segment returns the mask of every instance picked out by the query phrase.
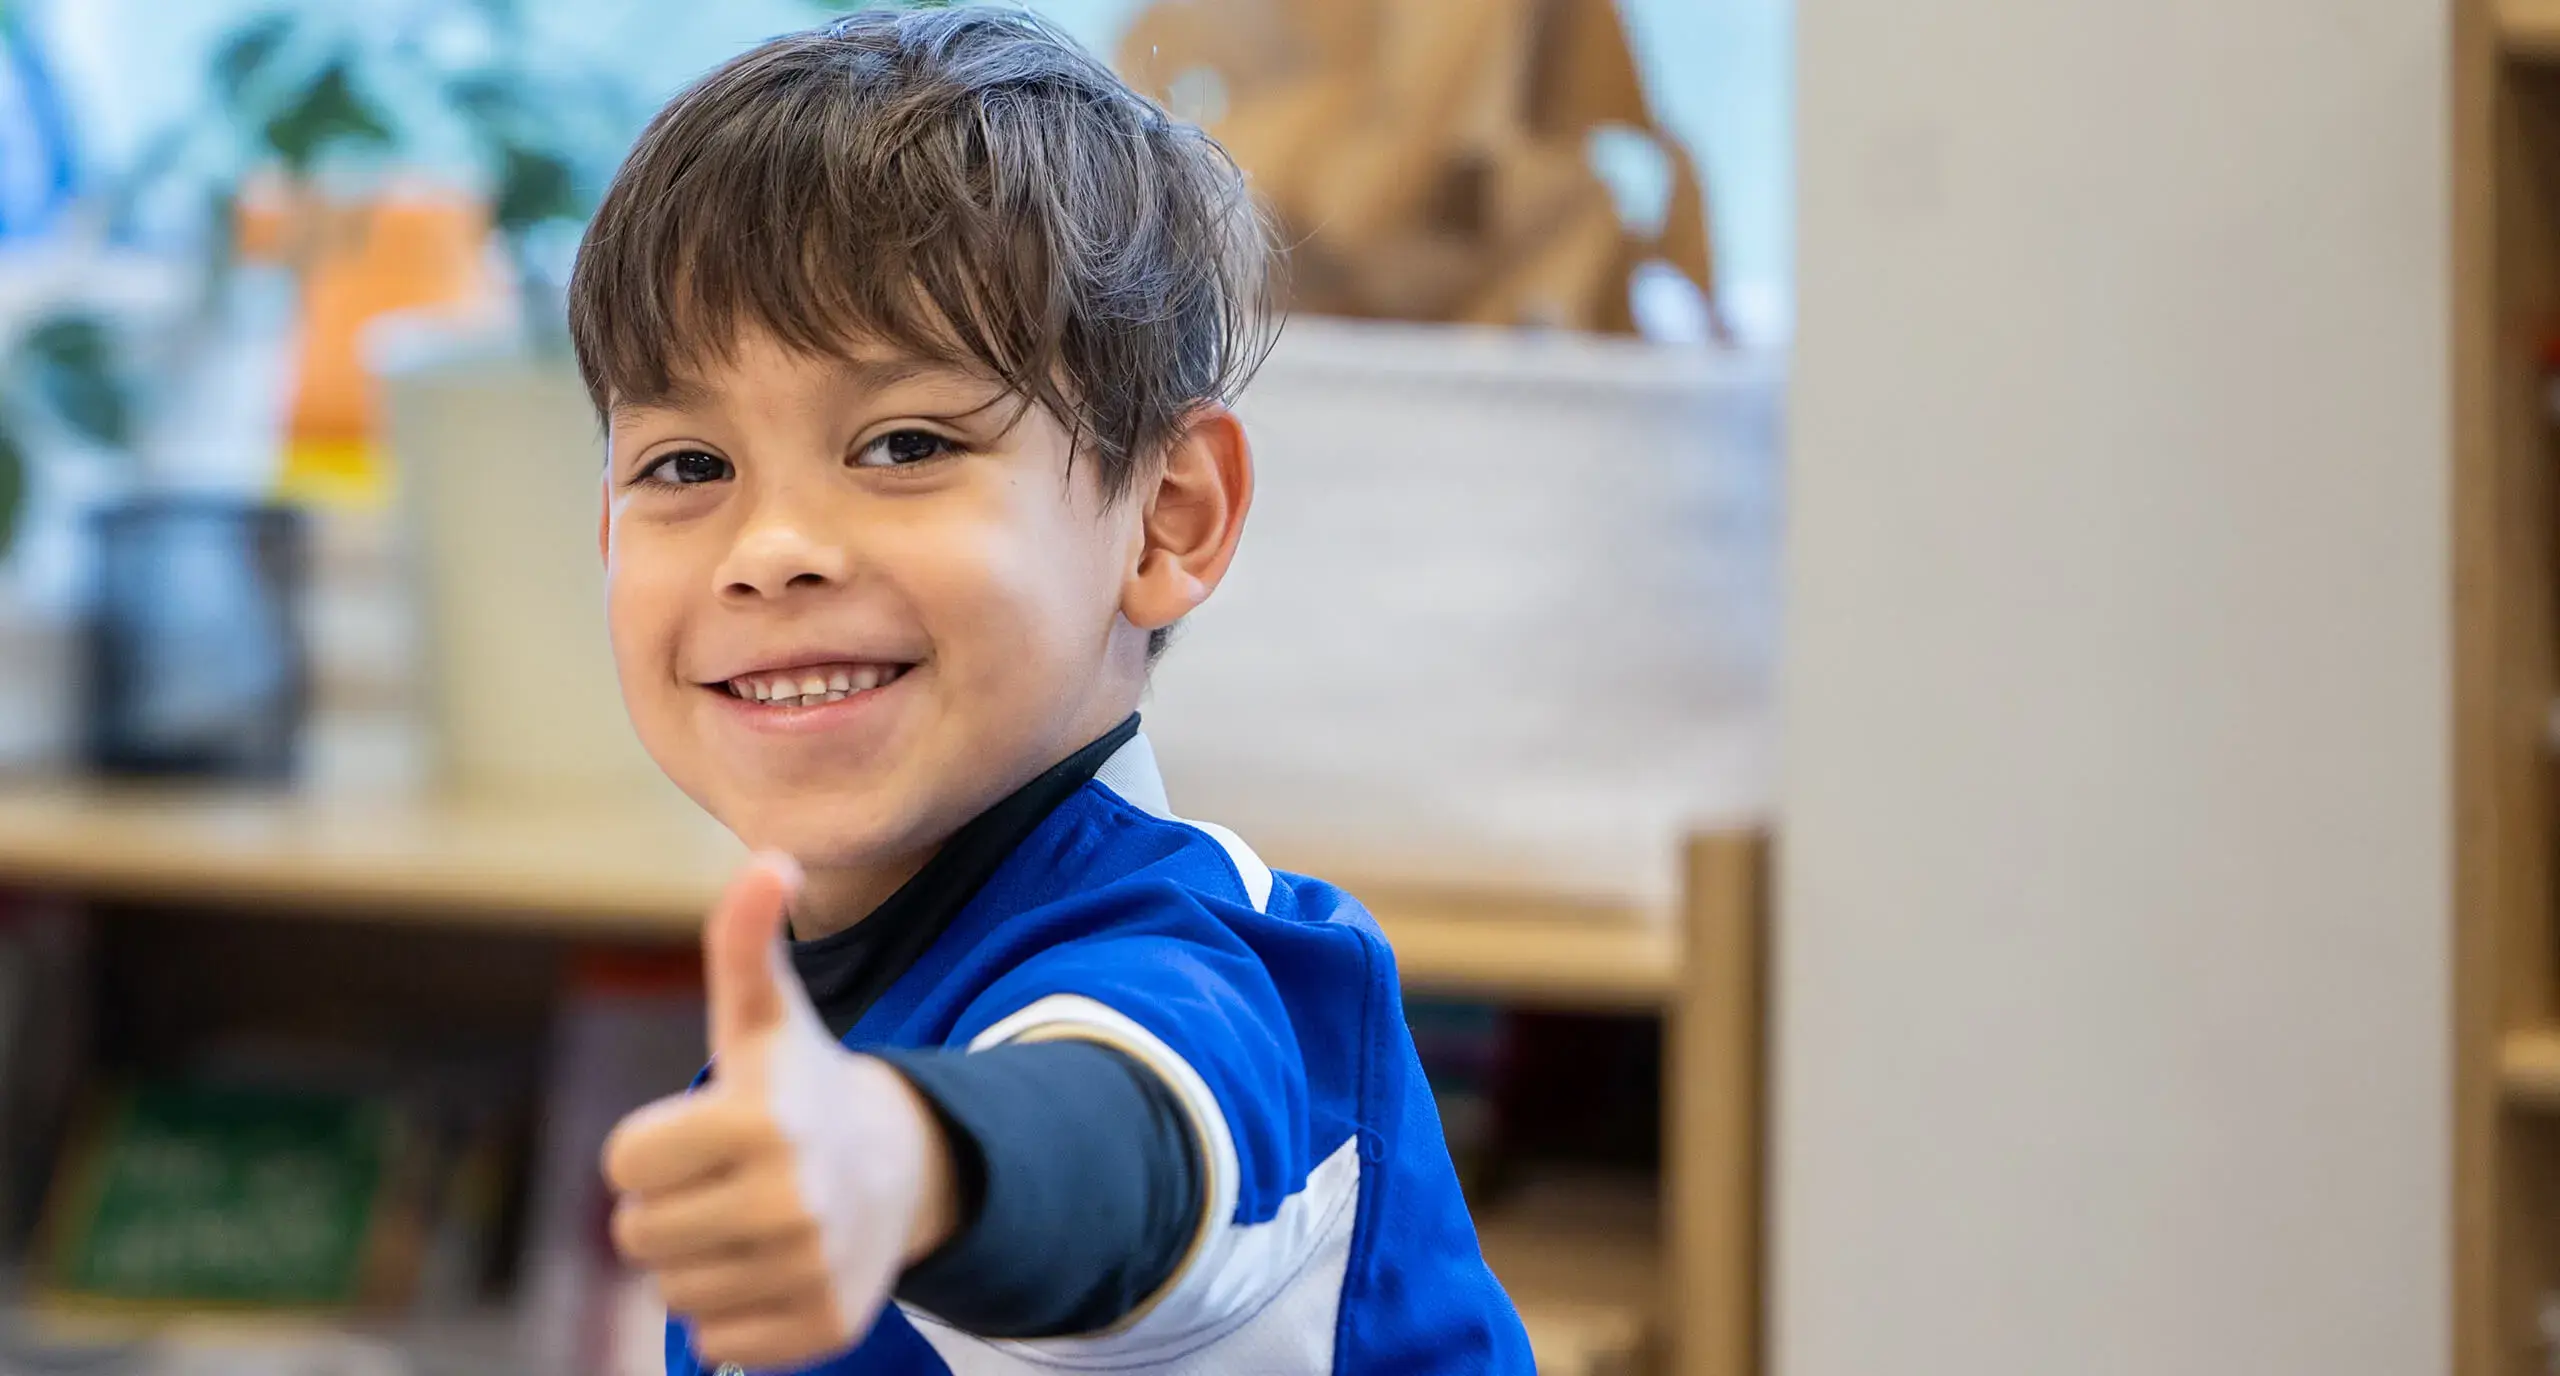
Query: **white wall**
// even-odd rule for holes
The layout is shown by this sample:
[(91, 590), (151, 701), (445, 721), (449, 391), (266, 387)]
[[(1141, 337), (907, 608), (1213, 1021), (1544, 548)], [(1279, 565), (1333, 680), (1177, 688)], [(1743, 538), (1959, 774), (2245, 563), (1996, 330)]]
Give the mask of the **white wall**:
[(2446, 1369), (2448, 1035), (2446, 5), (2396, 0), (2147, 0), (1803, 0), (1799, 22), (1800, 332), (1793, 404), (1779, 1040), (1776, 1348), (1782, 1376), (2422, 1373)]

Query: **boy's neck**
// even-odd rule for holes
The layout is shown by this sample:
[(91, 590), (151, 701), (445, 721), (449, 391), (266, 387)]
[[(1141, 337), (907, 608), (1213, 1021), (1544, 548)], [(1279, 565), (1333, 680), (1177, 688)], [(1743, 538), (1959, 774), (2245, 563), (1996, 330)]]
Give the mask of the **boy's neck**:
[[(872, 864), (832, 867), (806, 864), (806, 878), (789, 918), (789, 936), (796, 941), (813, 941), (845, 930), (868, 918), (928, 865), (950, 839), (947, 835), (931, 845), (894, 859)], [(1030, 784), (1040, 773), (1072, 757), (1078, 750), (1101, 741), (1136, 712), (1136, 693), (1132, 690), (1125, 705), (1110, 696), (1103, 696), (1071, 732), (1072, 743), (1057, 750), (1054, 758), (1013, 783), (1004, 796)]]
[(848, 929), (878, 909), (932, 858), (932, 848), (911, 857), (883, 865), (834, 868), (810, 868), (791, 913), (789, 933), (793, 940), (811, 941)]

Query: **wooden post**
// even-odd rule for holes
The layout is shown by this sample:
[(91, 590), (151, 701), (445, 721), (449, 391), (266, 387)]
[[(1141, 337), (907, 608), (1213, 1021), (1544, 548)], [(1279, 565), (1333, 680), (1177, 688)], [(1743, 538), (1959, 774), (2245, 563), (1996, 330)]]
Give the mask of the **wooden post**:
[[(2560, 1272), (2560, 1235), (2552, 1205), (2560, 1193), (2560, 1148), (2540, 1099), (2535, 1034), (2554, 1018), (2551, 802), (2546, 734), (2554, 688), (2551, 427), (2539, 346), (2560, 307), (2560, 219), (2550, 167), (2560, 136), (2548, 63), (2560, 55), (2560, 8), (2546, 0), (2457, 0), (2452, 9), (2452, 428), (2454, 784), (2453, 1369), (2457, 1376), (2509, 1376), (2548, 1369), (2539, 1307)], [(2509, 1102), (2501, 1068), (2514, 1072), (2518, 1099)]]
[(1766, 840), (1758, 833), (1732, 832), (1693, 836), (1686, 848), (1681, 916), (1685, 937), (1680, 979), (1666, 1016), (1666, 1253), (1669, 1273), (1662, 1328), (1669, 1350), (1662, 1369), (1671, 1376), (1759, 1376), (1761, 1367), (1764, 1177), (1767, 929)]

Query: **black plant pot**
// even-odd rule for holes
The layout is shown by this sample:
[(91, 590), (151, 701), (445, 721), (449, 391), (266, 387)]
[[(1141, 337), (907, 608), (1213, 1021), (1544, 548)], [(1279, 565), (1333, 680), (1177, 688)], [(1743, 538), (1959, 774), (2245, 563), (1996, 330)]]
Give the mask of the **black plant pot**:
[(132, 499), (97, 513), (94, 522), (97, 579), (88, 637), (87, 760), (100, 773), (128, 776), (282, 780), (296, 768), (309, 694), (309, 670), (300, 612), (308, 560), (305, 518), (297, 509), (214, 495), (160, 495)]

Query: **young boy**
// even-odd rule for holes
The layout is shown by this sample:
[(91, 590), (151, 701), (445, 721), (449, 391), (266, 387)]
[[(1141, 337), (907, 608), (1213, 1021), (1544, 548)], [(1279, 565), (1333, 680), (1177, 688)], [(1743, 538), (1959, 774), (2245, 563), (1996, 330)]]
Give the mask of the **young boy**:
[(1392, 955), (1357, 902), (1319, 881), (1270, 871), (1236, 835), (1172, 815), (1135, 713), (1153, 656), (1228, 569), (1252, 492), (1252, 462), (1231, 402), (1266, 345), (1266, 239), (1232, 164), (1042, 22), (1014, 11), (961, 8), (859, 15), (766, 44), (714, 72), (658, 115), (615, 180), (576, 263), (570, 317), (582, 371), (610, 436), (601, 525), (611, 636), (625, 703), (645, 746), (680, 787), (760, 852), (705, 924), (713, 1068), (695, 1090), (634, 1114), (606, 1149), (618, 1248), (654, 1278), (671, 1311), (668, 1370), (1528, 1372), (1521, 1324), (1483, 1262), (1403, 1019)]

